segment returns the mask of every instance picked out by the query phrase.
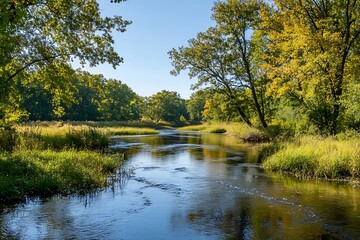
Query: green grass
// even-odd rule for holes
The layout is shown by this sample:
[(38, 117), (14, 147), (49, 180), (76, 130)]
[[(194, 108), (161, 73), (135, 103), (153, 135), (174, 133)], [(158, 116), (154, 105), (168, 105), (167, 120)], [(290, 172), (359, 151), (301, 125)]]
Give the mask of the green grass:
[(51, 149), (58, 150), (70, 148), (93, 150), (103, 150), (109, 146), (109, 137), (117, 135), (142, 135), (155, 134), (159, 133), (155, 129), (147, 128), (123, 127), (90, 127), (86, 125), (66, 125), (32, 126), (17, 126), (16, 130), (18, 134), (17, 149)]
[(49, 196), (55, 194), (85, 193), (107, 186), (108, 177), (112, 175), (122, 162), (122, 157), (108, 156), (95, 152), (87, 151), (66, 150), (58, 152), (50, 150), (42, 151), (17, 151), (13, 153), (4, 153), (0, 154), (0, 202), (4, 203), (9, 202), (16, 202), (24, 200), (26, 197), (37, 196)]
[(200, 125), (189, 126), (180, 128), (178, 129), (180, 130), (197, 131), (209, 133), (226, 133), (240, 139), (245, 142), (261, 142), (268, 141), (268, 139), (267, 134), (263, 131), (256, 128), (250, 127), (243, 123), (204, 123)]
[(150, 121), (67, 121), (63, 122), (51, 121), (43, 121), (39, 122), (31, 122), (23, 124), (23, 126), (32, 127), (52, 127), (71, 126), (75, 127), (77, 126), (84, 127), (84, 126), (96, 128), (113, 127), (118, 128), (116, 127), (121, 127), (142, 128), (161, 129), (170, 127), (169, 123), (161, 122), (157, 123)]
[(70, 125), (59, 122), (42, 122), (12, 127), (0, 127), (0, 202), (17, 202), (23, 200), (29, 196), (48, 196), (55, 194), (81, 193), (95, 190), (106, 185), (108, 177), (117, 171), (116, 170), (121, 162), (119, 158), (105, 154), (105, 150), (108, 146), (110, 142), (109, 136), (118, 135), (158, 134), (155, 129), (146, 127), (129, 127), (106, 124), (102, 126), (93, 127), (89, 124), (85, 125)]
[(345, 179), (356, 179), (360, 178), (360, 139), (342, 140), (342, 141), (331, 138), (325, 138), (313, 136), (304, 136), (290, 143), (284, 143), (282, 147), (277, 152), (266, 159), (263, 164), (263, 167), (268, 170), (290, 173), (303, 178)]

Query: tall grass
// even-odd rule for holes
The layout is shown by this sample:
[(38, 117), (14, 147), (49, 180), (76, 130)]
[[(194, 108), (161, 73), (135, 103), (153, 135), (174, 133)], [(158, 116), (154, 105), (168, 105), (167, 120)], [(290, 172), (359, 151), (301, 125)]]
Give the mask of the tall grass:
[(108, 177), (118, 168), (121, 163), (122, 157), (106, 156), (97, 152), (68, 150), (59, 152), (49, 150), (43, 151), (34, 150), (30, 151), (18, 151), (14, 153), (0, 153), (0, 202), (15, 202), (23, 200), (27, 197), (35, 196), (48, 196), (54, 194), (85, 193), (89, 191), (106, 186)]
[(123, 158), (115, 157), (115, 155), (105, 155), (104, 150), (110, 143), (109, 136), (115, 135), (144, 134), (154, 134), (158, 132), (154, 129), (146, 128), (124, 127), (91, 127), (87, 125), (78, 125), (74, 126), (61, 123), (51, 124), (42, 123), (35, 125), (30, 125), (11, 127), (4, 127), (0, 128), (0, 202), (16, 202), (24, 199), (28, 196), (46, 196), (58, 193), (62, 194), (87, 192), (105, 186), (108, 178), (111, 174), (115, 173), (118, 166)]
[(58, 150), (70, 148), (94, 150), (103, 150), (109, 146), (109, 136), (120, 135), (156, 134), (158, 133), (155, 129), (145, 128), (123, 127), (99, 127), (95, 128), (84, 125), (78, 125), (74, 126), (70, 125), (51, 125), (49, 126), (35, 126), (31, 127), (27, 126), (17, 126), (18, 140), (16, 145), (18, 149), (51, 149)]
[(273, 171), (287, 172), (303, 178), (318, 178), (333, 179), (356, 178), (360, 178), (360, 143), (358, 139), (354, 139), (341, 141), (330, 138), (326, 138), (311, 136), (304, 136), (290, 143), (284, 144), (283, 148), (265, 160), (263, 164), (264, 168)]
[(109, 140), (106, 134), (96, 129), (92, 128), (78, 128), (66, 127), (54, 128), (56, 127), (48, 128), (41, 127), (30, 128), (28, 127), (24, 128), (18, 127), (18, 132), (19, 138), (17, 146), (18, 149), (51, 149), (58, 150), (72, 148), (76, 149), (99, 150), (104, 150), (109, 144)]

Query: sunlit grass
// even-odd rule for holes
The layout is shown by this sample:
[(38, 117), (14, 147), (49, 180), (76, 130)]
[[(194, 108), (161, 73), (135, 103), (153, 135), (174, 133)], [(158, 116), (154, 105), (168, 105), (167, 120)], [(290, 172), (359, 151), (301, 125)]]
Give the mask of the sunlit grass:
[(240, 139), (245, 142), (260, 142), (269, 140), (265, 132), (260, 130), (256, 128), (250, 127), (243, 123), (204, 123), (200, 125), (189, 126), (180, 128), (178, 130), (197, 131), (209, 133), (226, 133)]
[(103, 150), (109, 146), (109, 137), (117, 135), (142, 135), (155, 134), (159, 133), (155, 129), (147, 128), (123, 127), (90, 127), (86, 125), (78, 125), (74, 126), (65, 124), (66, 125), (52, 125), (46, 126), (42, 125), (38, 126), (17, 126), (16, 129), (18, 133), (18, 138), (17, 149), (54, 149), (58, 150), (62, 149), (71, 148), (93, 150)]
[(341, 179), (348, 178), (360, 178), (360, 143), (359, 139), (354, 139), (342, 141), (336, 140), (332, 138), (324, 138), (313, 136), (304, 136), (290, 143), (285, 143), (281, 149), (264, 161), (263, 165), (265, 169), (273, 171), (288, 172), (300, 177), (309, 178)]

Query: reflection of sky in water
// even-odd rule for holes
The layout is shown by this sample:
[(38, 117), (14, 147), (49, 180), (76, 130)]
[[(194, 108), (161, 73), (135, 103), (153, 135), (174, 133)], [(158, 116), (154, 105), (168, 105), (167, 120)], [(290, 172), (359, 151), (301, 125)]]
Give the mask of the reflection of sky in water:
[(80, 198), (75, 196), (69, 197), (55, 197), (43, 202), (33, 202), (17, 208), (0, 217), (3, 238), (12, 237), (22, 239), (242, 239), (355, 239), (360, 237), (360, 190), (349, 187), (322, 182), (300, 181), (277, 175), (267, 174), (247, 156), (257, 156), (254, 150), (222, 135), (206, 134), (187, 135), (169, 130), (161, 132), (159, 136), (136, 137), (132, 136), (114, 139), (114, 148), (119, 148), (126, 152), (125, 168), (131, 170), (130, 178), (94, 195)]

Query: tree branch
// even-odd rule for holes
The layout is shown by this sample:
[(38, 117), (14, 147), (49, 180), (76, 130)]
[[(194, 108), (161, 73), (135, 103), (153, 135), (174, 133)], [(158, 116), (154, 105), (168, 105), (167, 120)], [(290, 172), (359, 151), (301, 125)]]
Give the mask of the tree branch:
[(59, 53), (59, 55), (51, 56), (40, 59), (36, 59), (30, 62), (21, 68), (16, 71), (16, 72), (9, 76), (6, 80), (7, 81), (11, 80), (13, 78), (22, 71), (34, 64), (42, 61), (45, 61), (56, 58), (62, 55), (60, 55)]

